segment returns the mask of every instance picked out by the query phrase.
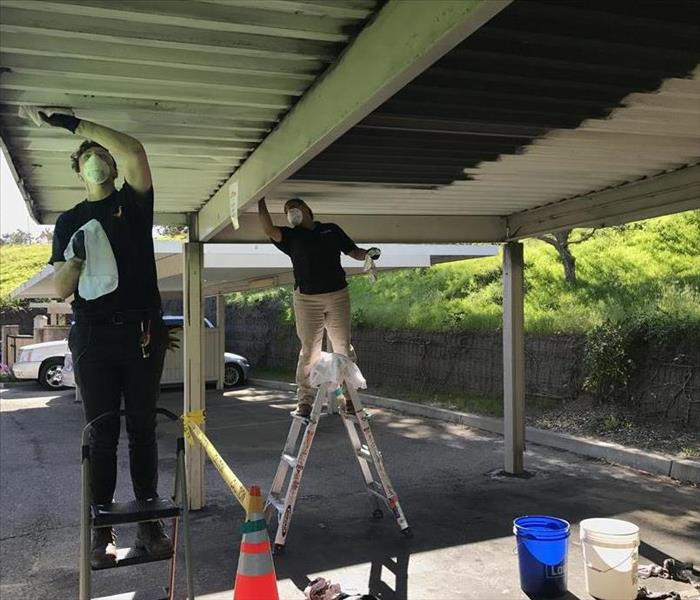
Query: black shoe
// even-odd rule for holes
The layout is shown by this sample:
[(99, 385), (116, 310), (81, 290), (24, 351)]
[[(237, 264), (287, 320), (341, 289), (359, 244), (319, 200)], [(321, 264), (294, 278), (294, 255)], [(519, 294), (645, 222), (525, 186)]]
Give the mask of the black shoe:
[(162, 521), (152, 521), (154, 522), (139, 523), (136, 538), (134, 544), (136, 548), (146, 551), (152, 558), (167, 558), (171, 556), (173, 552), (173, 545), (171, 540), (164, 532)]
[(91, 555), (91, 566), (96, 569), (107, 568), (114, 566), (117, 558), (116, 537), (114, 530), (110, 527), (98, 528), (92, 530)]
[(299, 403), (296, 410), (294, 414), (297, 416), (304, 418), (309, 418), (311, 414), (312, 410), (312, 405), (307, 403)]

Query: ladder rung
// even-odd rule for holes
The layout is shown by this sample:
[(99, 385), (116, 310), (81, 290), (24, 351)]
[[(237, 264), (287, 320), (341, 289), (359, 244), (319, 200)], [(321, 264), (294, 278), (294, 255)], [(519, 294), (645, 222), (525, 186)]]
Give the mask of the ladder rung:
[(369, 448), (362, 446), (364, 447), (362, 447), (356, 451), (357, 456), (367, 461), (373, 461), (372, 456), (368, 449)]
[(282, 454), (282, 460), (286, 463), (292, 468), (295, 468), (298, 460), (298, 457), (296, 457), (286, 453)]
[(273, 506), (278, 513), (281, 513), (284, 509), (284, 504), (285, 503), (273, 496), (269, 496), (267, 500), (267, 504)]
[(154, 562), (169, 560), (172, 558), (172, 553), (161, 558), (155, 558), (143, 550), (135, 548), (119, 548), (117, 551), (117, 559), (115, 564), (96, 568), (92, 567), (92, 571), (118, 568)]
[(376, 486), (377, 486), (376, 482), (372, 482), (372, 483), (366, 486), (368, 491), (372, 494), (380, 498), (386, 502), (388, 502), (387, 498), (383, 492), (378, 490)]

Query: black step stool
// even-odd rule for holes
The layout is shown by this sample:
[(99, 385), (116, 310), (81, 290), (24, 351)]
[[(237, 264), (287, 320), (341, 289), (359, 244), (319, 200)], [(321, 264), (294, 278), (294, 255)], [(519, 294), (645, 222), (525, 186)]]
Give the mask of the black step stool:
[[(188, 599), (194, 600), (191, 566), (191, 555), (187, 489), (185, 471), (184, 437), (177, 437), (177, 450), (175, 488), (172, 499), (160, 498), (145, 501), (139, 500), (96, 505), (91, 503), (89, 466), (90, 454), (88, 435), (95, 423), (104, 418), (125, 415), (125, 411), (104, 413), (86, 425), (82, 437), (82, 496), (80, 562), (80, 587), (79, 600), (173, 600), (174, 596), (179, 523), (182, 519)], [(172, 519), (172, 531), (173, 551), (169, 556), (155, 557), (137, 548), (118, 548), (116, 564), (93, 569), (90, 559), (92, 529), (141, 522)], [(137, 565), (170, 560), (169, 586), (160, 589), (129, 592), (100, 598), (91, 598), (91, 572)], [(172, 421), (180, 421), (176, 415), (164, 409), (157, 409), (157, 413), (165, 416)]]

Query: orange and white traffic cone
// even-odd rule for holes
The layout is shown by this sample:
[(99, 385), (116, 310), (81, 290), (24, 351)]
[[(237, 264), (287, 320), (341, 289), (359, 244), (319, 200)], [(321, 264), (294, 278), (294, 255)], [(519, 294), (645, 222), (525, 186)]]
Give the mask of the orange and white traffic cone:
[(243, 533), (239, 560), (235, 581), (233, 600), (279, 600), (276, 578), (269, 539), (263, 513), (263, 502), (259, 486), (251, 486), (250, 493), (250, 501), (246, 522), (240, 527)]

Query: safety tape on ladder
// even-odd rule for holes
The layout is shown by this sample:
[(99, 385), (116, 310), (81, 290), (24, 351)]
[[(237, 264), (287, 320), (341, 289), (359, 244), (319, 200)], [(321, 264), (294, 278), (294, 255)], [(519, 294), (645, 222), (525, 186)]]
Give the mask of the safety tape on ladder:
[(204, 450), (215, 467), (222, 477), (224, 481), (247, 513), (249, 508), (250, 498), (248, 490), (226, 463), (214, 446), (204, 433), (201, 428), (205, 420), (205, 415), (203, 410), (198, 410), (186, 414), (182, 416), (184, 432), (185, 437), (190, 446), (193, 446), (196, 440)]

